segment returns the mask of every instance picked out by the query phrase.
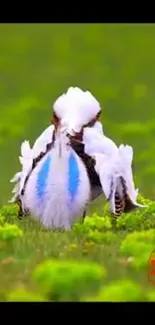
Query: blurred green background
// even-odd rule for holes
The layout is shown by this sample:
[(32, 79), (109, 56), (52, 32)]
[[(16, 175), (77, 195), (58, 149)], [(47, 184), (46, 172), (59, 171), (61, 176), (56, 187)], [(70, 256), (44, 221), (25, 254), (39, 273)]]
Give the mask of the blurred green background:
[(81, 88), (90, 90), (100, 102), (102, 109), (102, 120), (105, 133), (118, 144), (125, 143), (131, 144), (134, 149), (134, 177), (136, 185), (143, 194), (153, 199), (155, 195), (155, 110), (155, 24), (0, 24), (0, 168), (1, 172), (0, 193), (0, 204), (5, 203), (12, 196), (11, 191), (13, 185), (8, 182), (14, 173), (20, 170), (20, 165), (18, 159), (20, 152), (20, 145), (23, 140), (29, 139), (31, 144), (50, 123), (52, 104), (59, 95), (64, 92), (71, 86), (77, 86)]

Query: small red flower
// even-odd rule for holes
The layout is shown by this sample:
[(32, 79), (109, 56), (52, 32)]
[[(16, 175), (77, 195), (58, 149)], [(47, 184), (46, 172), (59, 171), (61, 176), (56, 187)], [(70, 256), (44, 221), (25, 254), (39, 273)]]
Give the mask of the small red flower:
[(148, 260), (148, 278), (149, 282), (153, 284), (154, 286), (155, 284), (155, 250), (153, 250), (150, 255), (149, 259)]

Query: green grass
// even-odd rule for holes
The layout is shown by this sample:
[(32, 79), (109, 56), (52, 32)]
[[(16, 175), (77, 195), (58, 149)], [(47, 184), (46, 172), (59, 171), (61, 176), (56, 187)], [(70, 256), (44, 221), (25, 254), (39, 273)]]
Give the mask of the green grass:
[[(0, 24), (0, 168), (1, 172), (0, 193), (0, 206), (3, 207), (0, 218), (0, 300), (18, 300), (67, 299), (104, 300), (108, 299), (133, 300), (155, 300), (154, 289), (148, 281), (146, 266), (148, 256), (154, 245), (154, 231), (150, 233), (155, 227), (155, 206), (152, 200), (149, 207), (121, 217), (117, 223), (109, 217), (103, 197), (92, 204), (88, 211), (88, 216), (84, 225), (75, 225), (70, 233), (43, 230), (32, 220), (27, 219), (20, 221), (16, 218), (16, 208), (4, 207), (11, 196), (12, 185), (9, 181), (13, 174), (20, 169), (18, 158), (20, 151), (20, 143), (27, 138), (32, 143), (49, 124), (52, 110), (52, 105), (56, 98), (70, 86), (77, 86), (91, 91), (99, 100), (102, 108), (102, 120), (104, 132), (118, 144), (125, 143), (132, 145), (134, 150), (134, 158), (133, 167), (135, 183), (144, 197), (154, 200), (155, 194), (155, 144), (154, 140), (155, 126), (155, 93), (154, 89), (155, 81), (155, 24)], [(69, 291), (65, 290), (59, 290), (59, 276), (56, 280), (56, 289), (52, 289), (54, 275), (50, 279), (52, 267), (56, 275), (58, 268), (65, 267), (65, 271), (68, 276), (66, 281), (72, 284)], [(50, 264), (44, 264), (43, 268), (48, 274), (50, 292), (46, 292), (46, 283), (40, 282), (35, 270), (38, 264), (45, 262), (50, 259)], [(65, 260), (70, 261), (67, 268), (60, 262)], [(144, 240), (139, 239), (139, 232), (144, 232)], [(74, 284), (77, 280), (79, 285), (79, 291), (75, 289)], [(75, 261), (80, 261), (79, 268), (75, 265)], [(94, 272), (90, 272), (92, 263), (96, 263), (92, 268)], [(126, 237), (135, 232), (134, 237)], [(86, 272), (90, 281), (86, 281)], [(103, 272), (103, 277), (98, 276)], [(66, 286), (63, 282), (62, 288)]]
[[(17, 209), (16, 205), (5, 206), (1, 209), (0, 220), (0, 277), (1, 281), (0, 292), (0, 301), (7, 301), (98, 301), (154, 301), (153, 286), (148, 280), (148, 261), (155, 244), (155, 228), (151, 224), (145, 223), (145, 217), (155, 209), (154, 202), (149, 201), (147, 208), (128, 215), (129, 218), (126, 223), (124, 214), (118, 219), (111, 217), (107, 212), (107, 205), (103, 210), (103, 215), (98, 215), (94, 212), (91, 217), (87, 216), (85, 220), (84, 224), (78, 223), (74, 224), (71, 231), (46, 230), (32, 219), (27, 217), (22, 220), (17, 219)], [(128, 224), (128, 220), (133, 225), (129, 231)], [(139, 213), (142, 217), (141, 226), (139, 224)], [(119, 226), (123, 221), (123, 229)], [(139, 200), (141, 203), (141, 196)]]

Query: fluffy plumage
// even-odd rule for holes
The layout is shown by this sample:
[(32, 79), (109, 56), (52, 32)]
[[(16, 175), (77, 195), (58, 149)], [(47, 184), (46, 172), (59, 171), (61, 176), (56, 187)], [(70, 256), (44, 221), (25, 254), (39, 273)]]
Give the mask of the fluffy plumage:
[(58, 98), (55, 102), (53, 106), (55, 112), (58, 117), (60, 118), (61, 122), (60, 122), (62, 127), (67, 127), (69, 133), (71, 134), (74, 132), (80, 132), (83, 125), (88, 124), (101, 110), (99, 102), (96, 99), (89, 91), (84, 91), (77, 87), (70, 87), (67, 92), (59, 97)]
[(85, 146), (85, 152), (89, 155), (91, 156), (94, 152), (102, 153), (107, 155), (109, 156), (113, 156), (118, 153), (118, 149), (115, 143), (109, 138), (105, 136), (101, 130), (99, 132), (99, 128), (97, 128), (93, 127), (93, 128), (88, 127), (84, 129), (83, 136), (83, 142)]
[[(132, 171), (133, 149), (132, 147), (127, 145), (125, 147), (122, 143), (118, 148), (113, 141), (94, 128), (85, 128), (83, 134), (84, 152), (95, 161), (94, 168), (96, 172), (96, 177), (93, 171), (89, 173), (92, 185), (92, 195), (91, 200), (93, 200), (103, 193), (109, 202), (112, 213), (119, 216), (122, 212), (126, 212), (131, 210), (136, 207), (144, 207), (136, 202), (139, 189), (135, 189)], [(88, 172), (91, 167), (88, 161)], [(97, 181), (97, 174), (100, 177)], [(94, 176), (94, 182), (92, 181)], [(86, 166), (87, 164), (87, 158), (86, 161)]]
[[(14, 177), (11, 180), (11, 182), (15, 182), (16, 184), (13, 189), (12, 193), (14, 193), (14, 195), (10, 201), (8, 202), (15, 202), (21, 192), (26, 179), (26, 178), (31, 170), (32, 168), (34, 158), (35, 160), (41, 153), (45, 153), (47, 147), (52, 141), (53, 134), (54, 130), (54, 126), (50, 125), (49, 127), (45, 129), (41, 135), (37, 138), (32, 148), (31, 148), (29, 143), (28, 141), (24, 141), (21, 146), (21, 155), (19, 158), (21, 165), (21, 172), (16, 173)], [(103, 130), (102, 125), (101, 123), (97, 121), (91, 129), (96, 130), (95, 135), (99, 134), (103, 136)], [(90, 134), (90, 138), (89, 136), (87, 142), (87, 137), (84, 142), (89, 145), (91, 143), (91, 139), (93, 135), (94, 134)], [(90, 128), (86, 128), (88, 130), (88, 134)]]
[(45, 227), (60, 228), (69, 229), (75, 220), (82, 215), (90, 199), (90, 185), (86, 169), (80, 158), (76, 154), (68, 144), (68, 138), (63, 134), (58, 135), (53, 147), (41, 160), (34, 169), (31, 174), (26, 185), (24, 196), (22, 198), (22, 202), (24, 210), (27, 209), (34, 215), (36, 219), (40, 220)]
[[(88, 196), (88, 188), (90, 185), (85, 168), (81, 160), (76, 153), (76, 149), (72, 150), (65, 142), (67, 138), (63, 138), (57, 134), (57, 141), (52, 149), (46, 148), (51, 144), (55, 128), (54, 125), (50, 125), (38, 138), (31, 149), (28, 141), (24, 142), (21, 147), (21, 153), (20, 160), (22, 168), (21, 172), (17, 173), (11, 181), (16, 183), (13, 190), (14, 196), (11, 201), (16, 201), (18, 197), (22, 200), (23, 209), (29, 208), (31, 212), (36, 213), (37, 218), (41, 218), (45, 226), (54, 227), (60, 225), (67, 227), (71, 225), (70, 219), (76, 219), (77, 215), (83, 208), (87, 200), (83, 194), (84, 186), (83, 181), (85, 178), (86, 186), (86, 196)], [(129, 146), (120, 145), (119, 147), (110, 139), (103, 134), (102, 124), (98, 121), (95, 122), (95, 118), (101, 109), (99, 103), (89, 91), (84, 91), (76, 87), (70, 87), (67, 92), (59, 97), (54, 104), (54, 110), (60, 121), (60, 126), (58, 129), (60, 133), (65, 132), (74, 135), (83, 129), (83, 137), (84, 153), (95, 161), (94, 171), (92, 174), (96, 173), (96, 178), (95, 182), (91, 180), (91, 195), (88, 199), (93, 200), (103, 193), (110, 203), (111, 211), (115, 214), (121, 213), (136, 207), (141, 206), (136, 202), (138, 193), (138, 189), (135, 189), (132, 172), (133, 149)], [(75, 192), (76, 176), (78, 179), (78, 173), (77, 164), (80, 170), (81, 180), (78, 194), (75, 195), (76, 200), (70, 209), (67, 204), (69, 189), (74, 193)], [(21, 196), (22, 189), (29, 174), (30, 174), (25, 190), (25, 195)], [(82, 127), (88, 123), (94, 118), (94, 126), (89, 127)], [(60, 147), (64, 153), (61, 159), (58, 153)], [(40, 199), (35, 193), (40, 193), (40, 198), (43, 194), (44, 199)], [(61, 215), (64, 209), (65, 215), (62, 222)], [(37, 165), (34, 169), (34, 159), (38, 161)], [(37, 183), (37, 178), (40, 174), (40, 181)], [(43, 187), (37, 187), (40, 183)], [(89, 176), (91, 179), (91, 172)]]
[(123, 212), (131, 211), (133, 209), (137, 207), (145, 207), (137, 202), (138, 190), (139, 189), (135, 189), (133, 177), (132, 172), (132, 168), (133, 150), (131, 146), (125, 145), (120, 145), (117, 151), (117, 154), (111, 155), (107, 155), (102, 153), (98, 153), (92, 154), (96, 162), (95, 169), (99, 176), (103, 191), (106, 198), (110, 204), (110, 208), (112, 213), (119, 216)]
[[(67, 92), (58, 97), (53, 106), (55, 112), (60, 119), (61, 127), (62, 132), (63, 129), (68, 131), (68, 133), (72, 133), (72, 129), (77, 132), (81, 129), (82, 126), (87, 123), (99, 113), (101, 109), (99, 103), (92, 94), (88, 91), (84, 91), (77, 87), (70, 87)], [(21, 165), (21, 172), (16, 174), (12, 179), (11, 182), (15, 182), (16, 184), (12, 191), (14, 195), (10, 202), (15, 202), (20, 194), (24, 184), (25, 180), (32, 168), (34, 159), (38, 158), (41, 154), (46, 152), (47, 147), (52, 141), (53, 134), (54, 130), (54, 125), (50, 125), (37, 139), (31, 149), (28, 141), (24, 141), (21, 146), (21, 155), (19, 158)], [(101, 135), (103, 132), (101, 123), (97, 121), (93, 126)]]
[(26, 178), (30, 171), (31, 171), (33, 162), (33, 153), (32, 149), (31, 149), (28, 141), (24, 141), (21, 146), (21, 156), (19, 156), (19, 160), (22, 166), (22, 168), (21, 172), (16, 173), (14, 177), (9, 181), (11, 182), (15, 182), (16, 184), (14, 188), (13, 189), (12, 193), (14, 193), (14, 195), (12, 199), (8, 202), (15, 202), (18, 197), (20, 194), (24, 184)]
[(40, 154), (42, 152), (46, 152), (46, 148), (49, 143), (51, 143), (53, 135), (54, 129), (54, 125), (50, 125), (49, 127), (45, 129), (43, 133), (37, 138), (32, 148), (33, 154), (33, 158), (37, 158)]

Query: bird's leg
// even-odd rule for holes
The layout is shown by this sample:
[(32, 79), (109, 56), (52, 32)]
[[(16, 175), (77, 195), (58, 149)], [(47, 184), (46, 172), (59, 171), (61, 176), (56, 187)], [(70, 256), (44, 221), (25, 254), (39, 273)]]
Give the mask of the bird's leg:
[(27, 215), (28, 214), (24, 212), (22, 206), (21, 200), (18, 198), (16, 202), (19, 208), (18, 214), (18, 218), (21, 219)]
[(19, 219), (22, 219), (24, 217), (24, 213), (22, 208), (21, 203), (19, 200), (17, 203), (19, 207), (18, 216)]
[(82, 223), (84, 223), (84, 220), (86, 215), (86, 211), (85, 209), (82, 217)]

